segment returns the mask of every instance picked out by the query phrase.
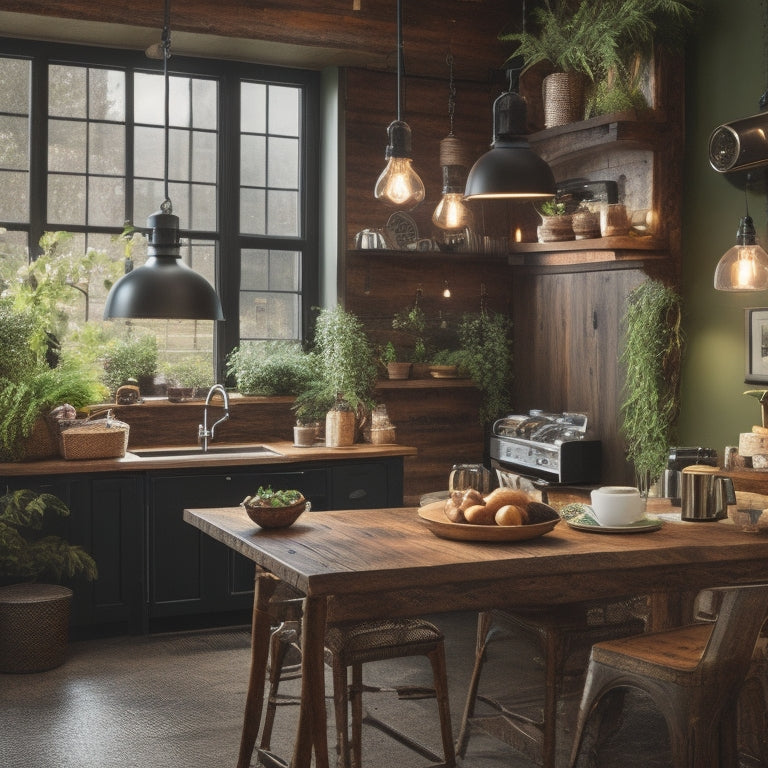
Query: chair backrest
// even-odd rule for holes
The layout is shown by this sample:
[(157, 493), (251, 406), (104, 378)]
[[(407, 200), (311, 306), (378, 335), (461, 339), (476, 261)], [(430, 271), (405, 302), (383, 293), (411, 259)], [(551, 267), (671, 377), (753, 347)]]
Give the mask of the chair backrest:
[(714, 588), (708, 591), (720, 594), (721, 599), (717, 619), (700, 664), (700, 668), (717, 668), (724, 669), (737, 676), (747, 670), (761, 629), (768, 613), (768, 584), (754, 584), (730, 587)]

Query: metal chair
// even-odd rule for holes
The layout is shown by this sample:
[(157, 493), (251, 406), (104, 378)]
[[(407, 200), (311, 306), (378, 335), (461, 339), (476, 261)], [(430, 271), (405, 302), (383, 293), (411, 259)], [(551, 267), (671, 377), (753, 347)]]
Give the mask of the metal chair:
[[(649, 696), (665, 719), (669, 734), (673, 763), (678, 768), (738, 767), (737, 732), (737, 702), (742, 685), (748, 673), (756, 643), (768, 611), (768, 583), (706, 590), (702, 595), (707, 598), (720, 597), (716, 620), (706, 620), (678, 628), (599, 643), (593, 646), (581, 703), (571, 759), (571, 766), (577, 765), (588, 724), (592, 718), (594, 732), (599, 731), (598, 705), (612, 692), (630, 687), (642, 690)], [(697, 618), (702, 619), (705, 613), (699, 609)]]
[[(647, 605), (644, 597), (623, 601), (594, 601), (520, 612), (497, 610), (479, 613), (475, 661), (456, 747), (458, 757), (465, 757), (472, 728), (476, 728), (514, 747), (545, 768), (555, 767), (559, 743), (565, 739), (563, 733), (575, 725), (577, 706), (572, 706), (572, 714), (563, 711), (563, 699), (567, 688), (581, 690), (584, 671), (592, 644), (600, 640), (641, 633), (645, 627), (644, 612)], [(532, 707), (526, 702), (515, 701), (516, 689), (514, 684), (509, 684), (503, 698), (480, 694), (480, 681), (490, 643), (499, 641), (516, 642), (522, 637), (532, 637), (543, 659), (544, 683), (540, 702)], [(491, 708), (489, 713), (475, 714), (478, 700)]]
[[(451, 724), (443, 635), (436, 626), (422, 619), (388, 619), (328, 628), (326, 635), (326, 661), (332, 668), (333, 692), (339, 768), (361, 768), (362, 754), (362, 726), (364, 722), (379, 729), (437, 765), (452, 768), (456, 763)], [(443, 750), (442, 759), (426, 747), (369, 714), (363, 715), (362, 692), (377, 690), (363, 685), (362, 668), (364, 663), (418, 655), (426, 656), (431, 664), (434, 689), (419, 689), (418, 696), (434, 695), (437, 701)], [(279, 700), (279, 682), (297, 673), (297, 665), (292, 671), (287, 662), (290, 650), (299, 655), (300, 619), (295, 613), (301, 601), (288, 601), (286, 619), (272, 633), (270, 644), (269, 688), (259, 751), (269, 753), (272, 729)], [(349, 711), (351, 710), (351, 738), (349, 724)], [(352, 671), (351, 683), (348, 678), (349, 667)]]

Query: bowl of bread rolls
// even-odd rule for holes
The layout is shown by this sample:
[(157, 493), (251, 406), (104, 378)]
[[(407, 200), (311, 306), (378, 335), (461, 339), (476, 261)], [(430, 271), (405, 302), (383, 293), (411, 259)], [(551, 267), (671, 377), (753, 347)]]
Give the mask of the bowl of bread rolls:
[(525, 491), (508, 488), (498, 488), (484, 495), (475, 489), (469, 489), (451, 492), (447, 500), (436, 501), (420, 508), (418, 513), (420, 518), (435, 535), (458, 540), (483, 541), (507, 541), (531, 539), (544, 534), (553, 529), (560, 520), (558, 513), (548, 505), (533, 499)]

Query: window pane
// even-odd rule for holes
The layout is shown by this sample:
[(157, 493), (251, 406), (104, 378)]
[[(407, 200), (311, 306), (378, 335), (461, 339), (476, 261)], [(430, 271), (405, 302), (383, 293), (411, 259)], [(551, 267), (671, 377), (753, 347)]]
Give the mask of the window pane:
[(143, 227), (149, 215), (159, 210), (164, 197), (164, 186), (162, 181), (158, 180), (135, 180), (134, 185), (134, 220), (133, 222), (135, 226)]
[[(186, 181), (190, 180), (189, 166), (190, 168), (189, 145), (190, 133), (185, 130), (171, 130), (169, 136), (169, 178), (175, 180)], [(163, 153), (159, 157), (160, 163), (158, 167), (159, 174), (162, 178), (163, 172)]]
[(97, 177), (90, 177), (89, 182), (88, 213), (88, 224), (94, 226), (118, 226), (123, 223), (125, 215), (124, 184), (122, 178)]
[(193, 181), (215, 183), (217, 170), (217, 155), (216, 134), (210, 133), (195, 132), (192, 137), (193, 142), (192, 163), (192, 170), (191, 177)]
[(241, 131), (255, 133), (266, 133), (266, 86), (261, 83), (243, 82), (241, 86)]
[(268, 162), (269, 173), (268, 186), (277, 187), (292, 189), (298, 189), (299, 161), (299, 141), (295, 139), (270, 138), (268, 144), (269, 151)]
[(216, 188), (211, 185), (192, 185), (190, 189), (192, 197), (192, 216), (189, 226), (194, 229), (212, 231), (216, 229), (217, 220), (216, 211)]
[(271, 251), (270, 264), (270, 268), (269, 289), (277, 291), (292, 291), (297, 292), (301, 289), (300, 282), (300, 253), (293, 251)]
[(183, 77), (169, 77), (169, 97), (170, 95), (169, 107), (170, 117), (169, 122), (171, 126), (184, 127), (191, 127), (190, 100), (190, 79)]
[(216, 130), (218, 125), (217, 109), (218, 91), (217, 83), (212, 80), (196, 79), (192, 81), (193, 107), (193, 119), (192, 124), (194, 128), (199, 129)]
[(298, 203), (298, 192), (284, 192), (271, 190), (267, 192), (268, 208), (268, 224), (267, 235), (299, 236), (299, 227), (297, 211)]
[(265, 234), (265, 209), (266, 195), (263, 190), (251, 189), (242, 189), (240, 196), (240, 225), (242, 233), (261, 234)]
[(28, 173), (22, 172), (11, 172), (1, 171), (0, 176), (0, 220), (23, 223), (29, 220), (29, 199), (28, 195), (29, 183)]
[(68, 224), (85, 225), (85, 176), (63, 176), (55, 174), (48, 174), (48, 222), (54, 224)]
[(241, 139), (240, 184), (250, 186), (266, 186), (266, 139), (262, 136), (243, 135)]
[(80, 66), (72, 66), (50, 65), (49, 70), (49, 92), (48, 96), (49, 114), (53, 116), (70, 117), (85, 119), (87, 115), (86, 107), (87, 103), (87, 69)]
[(240, 334), (242, 339), (299, 339), (299, 311), (298, 296), (294, 294), (269, 294), (254, 292), (240, 292)]
[(90, 127), (89, 148), (89, 172), (123, 176), (125, 172), (125, 129), (123, 125), (99, 123), (91, 123)]
[(294, 87), (273, 86), (269, 87), (269, 133), (293, 136), (299, 136), (299, 90)]
[(49, 120), (48, 141), (48, 171), (78, 172), (83, 174), (86, 170), (86, 123), (80, 122), (57, 120)]
[(261, 249), (243, 249), (241, 253), (241, 289), (253, 291), (256, 290), (266, 290), (269, 286), (269, 251)]
[(2, 254), (0, 261), (0, 291), (2, 291), (5, 284), (16, 278), (17, 270), (28, 263), (27, 240), (27, 233), (23, 231), (7, 231), (0, 231), (0, 250)]
[(27, 114), (29, 110), (30, 71), (31, 62), (19, 59), (3, 58), (0, 61), (0, 111)]
[(113, 70), (96, 69), (89, 69), (89, 117), (93, 119), (117, 121), (121, 122), (125, 120), (125, 73)]
[(134, 77), (134, 120), (138, 123), (143, 123), (151, 125), (164, 125), (164, 80), (162, 75), (136, 73)]
[(134, 132), (134, 171), (136, 176), (155, 178), (162, 178), (164, 165), (164, 132), (162, 128), (135, 127)]
[(29, 122), (27, 117), (20, 117), (0, 116), (0, 167), (8, 169), (16, 169), (25, 170), (29, 168), (29, 149), (28, 145), (29, 139), (28, 128)]

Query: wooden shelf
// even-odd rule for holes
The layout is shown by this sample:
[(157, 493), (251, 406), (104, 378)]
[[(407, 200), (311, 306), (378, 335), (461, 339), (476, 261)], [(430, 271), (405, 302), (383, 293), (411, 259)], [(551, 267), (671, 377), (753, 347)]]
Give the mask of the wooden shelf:
[(477, 388), (472, 380), (468, 378), (443, 378), (439, 379), (431, 378), (426, 378), (395, 380), (384, 379), (376, 382), (376, 389), (434, 389)]
[(661, 115), (653, 110), (631, 111), (599, 116), (591, 119), (539, 131), (528, 136), (529, 143), (549, 164), (554, 166), (576, 159), (582, 160), (593, 154), (603, 152), (614, 145), (623, 149), (644, 150), (653, 150), (656, 146), (665, 125)]

